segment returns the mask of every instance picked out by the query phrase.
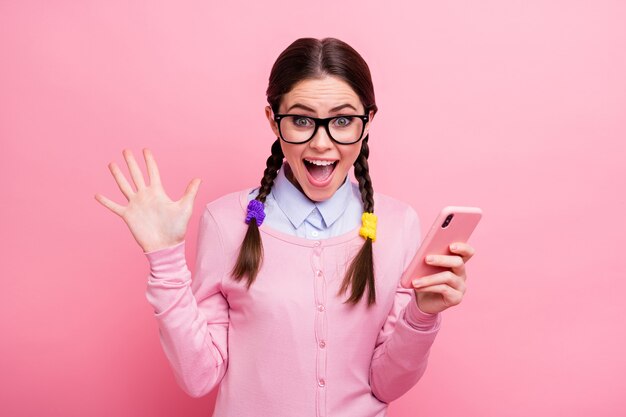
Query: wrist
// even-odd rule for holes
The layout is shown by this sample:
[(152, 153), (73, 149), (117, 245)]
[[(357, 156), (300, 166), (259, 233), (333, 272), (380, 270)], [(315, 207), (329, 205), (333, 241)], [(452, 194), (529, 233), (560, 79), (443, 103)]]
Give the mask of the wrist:
[(151, 245), (141, 249), (143, 249), (144, 256), (145, 255), (151, 253), (160, 251), (166, 249), (170, 249), (182, 244), (184, 242), (184, 238), (183, 240), (180, 240), (173, 243), (167, 243), (155, 245)]
[(419, 306), (417, 299), (417, 293), (414, 292), (414, 294), (411, 298), (411, 301), (407, 307), (405, 315), (405, 319), (408, 321), (411, 326), (420, 330), (430, 330), (437, 326), (436, 325), (440, 317), (440, 313), (429, 313), (422, 310)]

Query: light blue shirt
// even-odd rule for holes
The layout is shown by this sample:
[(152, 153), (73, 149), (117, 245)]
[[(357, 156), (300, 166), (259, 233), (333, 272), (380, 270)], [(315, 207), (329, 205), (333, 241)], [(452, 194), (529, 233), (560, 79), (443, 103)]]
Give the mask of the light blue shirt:
[[(263, 224), (274, 230), (299, 237), (316, 240), (334, 237), (351, 231), (360, 227), (363, 210), (358, 184), (350, 182), (347, 175), (344, 182), (329, 199), (319, 202), (312, 201), (289, 181), (285, 174), (285, 169), (290, 169), (286, 160), (278, 173), (270, 193), (267, 197), (265, 203), (265, 211), (266, 215)], [(248, 196), (248, 202), (257, 196), (260, 189), (256, 188)]]

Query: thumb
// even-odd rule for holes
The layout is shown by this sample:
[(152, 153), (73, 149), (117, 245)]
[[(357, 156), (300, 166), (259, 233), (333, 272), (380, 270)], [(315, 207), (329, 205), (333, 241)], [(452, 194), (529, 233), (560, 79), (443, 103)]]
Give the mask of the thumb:
[(201, 180), (200, 178), (194, 178), (188, 185), (185, 191), (185, 193), (182, 199), (183, 203), (186, 204), (192, 204), (197, 194)]

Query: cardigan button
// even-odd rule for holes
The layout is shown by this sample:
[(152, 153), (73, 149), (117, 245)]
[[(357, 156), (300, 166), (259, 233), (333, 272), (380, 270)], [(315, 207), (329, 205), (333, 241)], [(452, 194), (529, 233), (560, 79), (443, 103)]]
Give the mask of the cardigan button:
[(321, 348), (325, 348), (326, 345), (324, 340), (320, 341), (319, 346)]
[(321, 243), (320, 241), (315, 241), (314, 244), (314, 246), (319, 247)]
[(318, 311), (322, 312), (326, 309), (325, 308), (323, 304), (319, 304), (317, 308), (318, 308)]
[(324, 387), (325, 385), (325, 381), (324, 379), (320, 379), (318, 382), (318, 383), (320, 387)]

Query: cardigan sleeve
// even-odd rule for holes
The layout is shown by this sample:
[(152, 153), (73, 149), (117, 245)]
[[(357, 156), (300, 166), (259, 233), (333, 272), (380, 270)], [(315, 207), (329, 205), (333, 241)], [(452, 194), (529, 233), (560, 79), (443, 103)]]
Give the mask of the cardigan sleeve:
[(195, 273), (192, 281), (185, 257), (185, 241), (166, 248), (144, 253), (149, 262), (150, 268), (147, 285), (146, 298), (154, 309), (154, 316), (158, 323), (161, 345), (172, 369), (177, 383), (191, 397), (200, 397), (210, 392), (219, 384), (226, 372), (228, 363), (227, 337), (229, 321), (228, 303), (222, 292), (221, 281), (225, 271), (224, 250), (217, 223), (209, 210), (206, 206), (199, 225)]
[[(408, 391), (419, 381), (426, 369), (431, 346), (439, 330), (441, 322), (441, 313), (433, 314), (426, 313), (420, 310), (417, 304), (415, 291), (411, 288), (407, 289), (402, 287), (399, 279), (393, 304), (386, 320), (378, 336), (370, 369), (370, 385), (374, 396), (383, 402), (388, 403), (400, 397)], [(405, 227), (408, 232), (405, 245), (407, 249), (404, 258), (404, 271), (417, 250), (420, 242), (420, 226), (417, 214), (413, 209), (409, 208), (405, 222)]]

